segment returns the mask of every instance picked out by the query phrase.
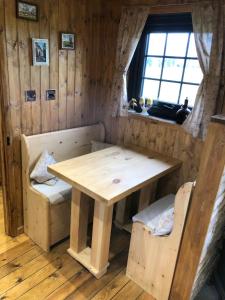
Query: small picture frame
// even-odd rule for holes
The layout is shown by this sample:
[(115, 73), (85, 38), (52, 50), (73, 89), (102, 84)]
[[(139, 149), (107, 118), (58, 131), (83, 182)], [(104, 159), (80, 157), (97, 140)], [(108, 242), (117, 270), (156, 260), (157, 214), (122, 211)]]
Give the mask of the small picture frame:
[(38, 6), (35, 4), (17, 0), (16, 3), (17, 7), (16, 8), (16, 12), (17, 18), (20, 18), (25, 19), (31, 21), (38, 21)]
[(36, 91), (34, 90), (29, 90), (25, 91), (25, 101), (27, 102), (31, 102), (36, 101)]
[(56, 98), (56, 90), (52, 89), (48, 89), (50, 90), (46, 90), (46, 100), (47, 100), (51, 101), (49, 100), (55, 100)]
[(32, 42), (32, 47), (33, 65), (36, 66), (48, 66), (49, 64), (49, 44), (48, 39), (34, 39), (33, 37)]
[(74, 50), (75, 48), (75, 34), (71, 33), (61, 33), (60, 41), (61, 45), (61, 49), (64, 50)]

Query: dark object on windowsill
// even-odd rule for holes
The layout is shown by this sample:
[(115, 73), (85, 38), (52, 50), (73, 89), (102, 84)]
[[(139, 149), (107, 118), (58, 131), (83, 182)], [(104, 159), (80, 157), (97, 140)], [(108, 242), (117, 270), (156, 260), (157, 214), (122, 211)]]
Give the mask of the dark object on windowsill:
[(177, 111), (176, 116), (176, 122), (179, 124), (183, 124), (184, 122), (187, 118), (190, 113), (190, 110), (188, 108), (188, 98), (186, 98), (184, 104), (185, 105), (182, 105), (180, 109)]
[[(176, 114), (179, 109), (180, 109), (180, 105), (178, 104), (161, 101), (157, 100), (153, 100), (153, 103), (151, 107), (147, 111), (150, 116), (156, 117), (168, 120), (175, 121), (176, 123)], [(191, 110), (190, 106), (189, 109)]]
[(138, 102), (137, 106), (134, 107), (135, 112), (140, 113), (142, 113), (142, 108), (140, 104)]
[(167, 120), (176, 121), (176, 112), (179, 110), (180, 106), (180, 105), (157, 100), (153, 100), (153, 102), (152, 106), (148, 109), (147, 113), (151, 116), (152, 116), (165, 119)]

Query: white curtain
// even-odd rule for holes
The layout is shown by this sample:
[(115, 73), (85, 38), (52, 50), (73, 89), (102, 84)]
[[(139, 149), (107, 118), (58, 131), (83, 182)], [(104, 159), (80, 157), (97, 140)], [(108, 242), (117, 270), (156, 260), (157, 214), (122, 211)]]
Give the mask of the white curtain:
[(148, 7), (133, 6), (135, 7), (123, 7), (122, 12), (119, 28), (118, 38), (117, 45), (116, 62), (113, 81), (112, 86), (111, 96), (112, 110), (112, 116), (114, 117), (127, 115), (128, 102), (127, 95), (127, 85), (126, 78), (128, 69), (140, 38), (146, 22), (149, 12)]
[(195, 137), (205, 138), (207, 132), (207, 128), (210, 121), (211, 116), (215, 114), (220, 90), (220, 83), (222, 82), (221, 71), (223, 62), (224, 40), (225, 29), (224, 20), (224, 4), (222, 0), (208, 3), (204, 2), (195, 4), (193, 7), (193, 13), (192, 15), (195, 39), (198, 57), (204, 77), (197, 94), (195, 104), (192, 112), (185, 122), (183, 127)]

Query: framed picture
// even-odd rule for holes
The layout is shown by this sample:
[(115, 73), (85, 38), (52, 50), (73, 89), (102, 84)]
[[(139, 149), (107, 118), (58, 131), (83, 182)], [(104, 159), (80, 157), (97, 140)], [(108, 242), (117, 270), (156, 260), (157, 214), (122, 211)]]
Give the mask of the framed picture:
[(50, 89), (52, 90), (47, 90), (46, 93), (46, 100), (55, 100), (56, 98), (56, 90)]
[(71, 33), (61, 33), (61, 49), (64, 50), (74, 50), (75, 48), (75, 34)]
[(27, 90), (25, 93), (25, 100), (28, 102), (32, 101), (36, 101), (36, 91), (34, 90)]
[(32, 39), (32, 45), (33, 61), (33, 65), (36, 66), (48, 66), (49, 64), (49, 44), (48, 39)]
[(21, 18), (33, 21), (38, 21), (38, 6), (34, 4), (22, 1), (17, 0), (17, 10), (16, 8), (17, 14), (17, 18)]

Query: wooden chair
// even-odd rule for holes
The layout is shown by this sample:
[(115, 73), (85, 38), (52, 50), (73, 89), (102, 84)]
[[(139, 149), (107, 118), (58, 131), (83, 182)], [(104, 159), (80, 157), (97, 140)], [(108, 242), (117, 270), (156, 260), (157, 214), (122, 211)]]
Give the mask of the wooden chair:
[(193, 186), (193, 183), (186, 183), (178, 191), (175, 198), (175, 208), (173, 229), (170, 235), (166, 236), (153, 236), (145, 225), (139, 222), (135, 222), (133, 226), (128, 260), (127, 271), (127, 276), (140, 286), (153, 297), (158, 300), (168, 300), (177, 259), (185, 221)]

